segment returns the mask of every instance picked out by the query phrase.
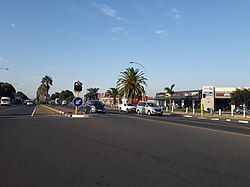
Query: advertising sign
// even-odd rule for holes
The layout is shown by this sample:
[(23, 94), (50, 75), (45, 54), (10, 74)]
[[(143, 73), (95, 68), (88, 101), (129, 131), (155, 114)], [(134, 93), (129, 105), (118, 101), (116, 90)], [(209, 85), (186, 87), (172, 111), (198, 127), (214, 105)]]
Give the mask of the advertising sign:
[(211, 109), (214, 110), (214, 87), (212, 86), (203, 86), (202, 90), (203, 100), (204, 110), (206, 111)]

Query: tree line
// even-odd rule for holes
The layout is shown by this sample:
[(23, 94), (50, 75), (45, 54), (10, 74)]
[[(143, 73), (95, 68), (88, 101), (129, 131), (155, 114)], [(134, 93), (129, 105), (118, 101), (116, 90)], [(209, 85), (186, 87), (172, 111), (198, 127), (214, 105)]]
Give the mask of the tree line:
[[(106, 96), (113, 98), (113, 104), (116, 106), (118, 97), (118, 102), (121, 102), (121, 98), (125, 98), (131, 101), (135, 99), (141, 100), (145, 95), (145, 87), (147, 87), (147, 82), (146, 84), (147, 79), (143, 71), (139, 71), (139, 69), (135, 69), (131, 67), (124, 69), (126, 70), (121, 72), (117, 79), (116, 86), (109, 88), (106, 92)], [(53, 82), (51, 77), (46, 75), (46, 76), (42, 78), (41, 84), (37, 91), (37, 97), (38, 101), (46, 102), (47, 104), (49, 95), (48, 93), (50, 88)], [(236, 91), (231, 94), (231, 99), (234, 104), (238, 105), (245, 104), (246, 106), (250, 106), (250, 89), (236, 89)], [(71, 102), (75, 95), (69, 90), (65, 90), (60, 93), (56, 92), (56, 93), (51, 95), (51, 99), (60, 98)], [(86, 100), (98, 99), (98, 94), (99, 88), (87, 88), (87, 92), (84, 96)], [(173, 84), (168, 87), (163, 88), (166, 92), (166, 97), (167, 95), (171, 106), (171, 97), (175, 94), (174, 90), (175, 84)]]
[(24, 93), (20, 91), (16, 92), (16, 90), (12, 84), (5, 82), (0, 82), (0, 98), (4, 97), (8, 97), (11, 98), (12, 101), (17, 103), (21, 103), (28, 99), (29, 99)]

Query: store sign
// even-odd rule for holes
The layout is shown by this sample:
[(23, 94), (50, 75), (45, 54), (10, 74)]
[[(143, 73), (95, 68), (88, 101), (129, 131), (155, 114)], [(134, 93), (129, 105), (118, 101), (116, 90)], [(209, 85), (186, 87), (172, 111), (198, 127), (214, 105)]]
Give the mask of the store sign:
[(231, 98), (231, 93), (225, 92), (216, 92), (215, 94), (215, 98), (229, 98), (227, 99)]

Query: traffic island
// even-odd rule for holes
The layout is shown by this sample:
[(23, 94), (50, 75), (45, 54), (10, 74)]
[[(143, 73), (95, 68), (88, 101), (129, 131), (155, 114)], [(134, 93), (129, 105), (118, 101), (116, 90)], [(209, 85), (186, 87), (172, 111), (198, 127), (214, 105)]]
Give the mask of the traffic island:
[(51, 109), (52, 108), (47, 107), (44, 105), (37, 105), (35, 110), (34, 115), (45, 116), (60, 116), (59, 112)]
[(49, 111), (52, 112), (56, 113), (58, 115), (63, 115), (67, 117), (78, 118), (87, 118), (91, 117), (89, 115), (79, 111), (79, 113), (77, 114), (73, 114), (76, 112), (72, 109), (69, 109), (58, 106), (52, 106), (54, 107), (46, 105), (42, 105), (40, 106), (44, 108), (44, 109)]

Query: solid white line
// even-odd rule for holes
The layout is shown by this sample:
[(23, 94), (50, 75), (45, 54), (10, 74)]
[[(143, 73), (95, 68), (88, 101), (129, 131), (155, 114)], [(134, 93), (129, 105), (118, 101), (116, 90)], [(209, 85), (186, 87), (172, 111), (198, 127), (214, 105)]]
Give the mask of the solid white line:
[(240, 123), (244, 123), (248, 124), (248, 121), (239, 120), (238, 122)]
[(75, 118), (88, 118), (90, 116), (86, 115), (77, 115), (73, 114), (72, 117)]
[(217, 118), (211, 118), (211, 120), (216, 120), (217, 121), (221, 119)]
[(37, 104), (31, 115), (32, 116), (34, 116), (35, 112), (37, 108)]
[(172, 114), (168, 113), (164, 113), (163, 115), (171, 116), (170, 115)]
[(192, 118), (194, 116), (188, 115), (184, 115), (184, 117), (188, 118)]
[(207, 119), (209, 118), (201, 117), (196, 117), (199, 119)]

